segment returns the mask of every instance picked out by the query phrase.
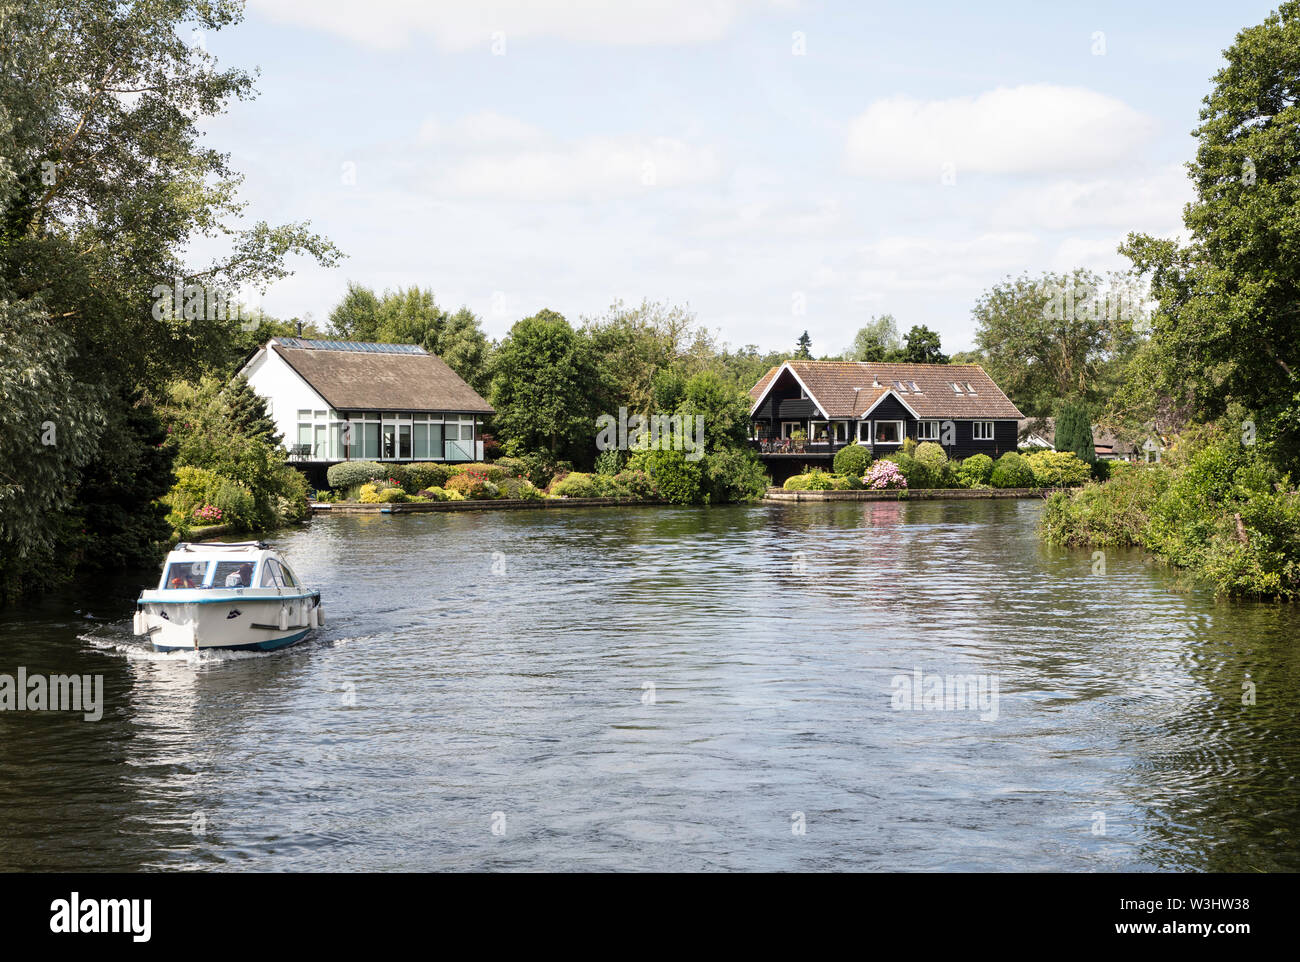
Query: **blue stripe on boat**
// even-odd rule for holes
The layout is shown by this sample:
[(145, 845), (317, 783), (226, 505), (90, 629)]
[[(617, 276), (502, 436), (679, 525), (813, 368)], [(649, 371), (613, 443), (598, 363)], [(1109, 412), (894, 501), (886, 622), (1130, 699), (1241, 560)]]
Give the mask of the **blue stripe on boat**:
[(154, 644), (154, 650), (162, 651), (271, 651), (291, 645), (303, 639), (312, 629), (308, 628), (289, 636), (277, 639), (240, 645), (200, 647), (196, 649), (192, 646), (166, 646)]

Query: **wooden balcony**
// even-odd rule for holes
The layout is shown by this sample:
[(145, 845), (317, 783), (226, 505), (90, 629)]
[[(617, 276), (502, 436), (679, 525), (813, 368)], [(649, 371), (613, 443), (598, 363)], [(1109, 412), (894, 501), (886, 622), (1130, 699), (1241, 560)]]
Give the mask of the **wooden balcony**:
[(780, 458), (787, 457), (792, 458), (807, 457), (830, 458), (841, 449), (855, 442), (835, 441), (799, 441), (791, 439), (762, 439), (750, 441), (762, 457)]

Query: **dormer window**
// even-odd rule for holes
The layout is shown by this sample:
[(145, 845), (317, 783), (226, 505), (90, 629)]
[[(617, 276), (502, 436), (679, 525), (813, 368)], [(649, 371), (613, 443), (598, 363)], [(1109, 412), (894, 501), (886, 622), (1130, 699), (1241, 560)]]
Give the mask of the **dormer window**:
[(921, 393), (920, 389), (915, 381), (909, 381), (912, 393)]
[(976, 393), (970, 382), (965, 382), (965, 388), (967, 392), (971, 395), (975, 395)]
[(899, 380), (894, 380), (893, 383), (895, 389), (901, 393), (908, 393), (907, 387)]
[(961, 386), (955, 382), (949, 382), (952, 389), (955, 394), (959, 395), (963, 394)]

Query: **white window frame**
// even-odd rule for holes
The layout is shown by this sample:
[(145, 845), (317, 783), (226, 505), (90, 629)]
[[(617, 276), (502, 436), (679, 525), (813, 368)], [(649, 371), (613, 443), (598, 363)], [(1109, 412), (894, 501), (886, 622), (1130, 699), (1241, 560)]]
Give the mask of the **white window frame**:
[[(991, 420), (983, 421), (972, 421), (972, 439), (978, 441), (991, 441), (995, 440), (995, 430), (996, 422)], [(987, 431), (987, 434), (982, 434), (981, 431)]]
[[(896, 445), (901, 445), (904, 441), (906, 437), (905, 428), (907, 423), (903, 420), (898, 420), (889, 419), (885, 420), (877, 420), (873, 421), (873, 428), (872, 432), (873, 444)], [(898, 441), (882, 441), (879, 437), (879, 426), (885, 424), (895, 424), (898, 428)]]
[(787, 421), (781, 421), (780, 433), (781, 439), (789, 439), (794, 431), (799, 430), (807, 431), (804, 421)]
[(917, 425), (916, 439), (918, 442), (923, 441), (931, 441), (938, 442), (941, 435), (941, 420), (918, 420)]
[(872, 441), (872, 422), (868, 420), (863, 420), (858, 422), (857, 439), (858, 442), (870, 445)]

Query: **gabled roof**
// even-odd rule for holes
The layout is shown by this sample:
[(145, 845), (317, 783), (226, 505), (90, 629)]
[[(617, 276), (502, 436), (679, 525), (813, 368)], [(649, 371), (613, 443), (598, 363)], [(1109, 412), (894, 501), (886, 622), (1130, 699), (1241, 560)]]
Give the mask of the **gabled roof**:
[(396, 411), (437, 411), (492, 414), (494, 409), (440, 358), (415, 345), (375, 344), (366, 342), (316, 341), (277, 336), (267, 344), (266, 351), (276, 353), (335, 410)]
[[(857, 419), (872, 408), (891, 390), (918, 418), (993, 419), (1021, 419), (1023, 415), (978, 364), (939, 364), (790, 360), (769, 370), (749, 392), (756, 410), (781, 371), (786, 368), (795, 376), (820, 409), (831, 419)], [(960, 395), (953, 388), (954, 382), (962, 389)], [(967, 383), (974, 390), (973, 394), (966, 390)]]

